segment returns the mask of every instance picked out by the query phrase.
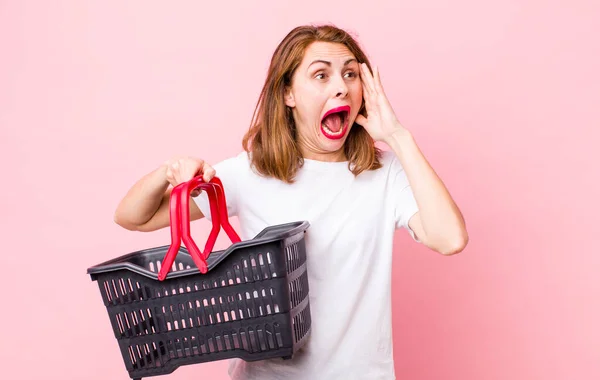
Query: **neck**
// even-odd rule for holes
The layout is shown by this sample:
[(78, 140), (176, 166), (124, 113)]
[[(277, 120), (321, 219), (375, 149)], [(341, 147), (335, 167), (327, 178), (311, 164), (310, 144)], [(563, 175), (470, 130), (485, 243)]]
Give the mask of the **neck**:
[(337, 151), (333, 152), (320, 152), (301, 146), (300, 149), (303, 158), (311, 160), (327, 162), (342, 162), (347, 160), (345, 153), (343, 148)]

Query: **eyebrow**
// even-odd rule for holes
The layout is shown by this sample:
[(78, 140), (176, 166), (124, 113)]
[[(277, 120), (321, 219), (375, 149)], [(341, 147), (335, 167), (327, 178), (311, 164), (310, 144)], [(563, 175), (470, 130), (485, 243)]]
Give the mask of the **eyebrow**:
[[(317, 63), (323, 63), (329, 66), (331, 66), (331, 62), (325, 60), (321, 60), (320, 59), (313, 61), (309, 66), (309, 67)], [(351, 58), (344, 62), (344, 66), (346, 66), (355, 61), (357, 62), (357, 59), (355, 58)]]

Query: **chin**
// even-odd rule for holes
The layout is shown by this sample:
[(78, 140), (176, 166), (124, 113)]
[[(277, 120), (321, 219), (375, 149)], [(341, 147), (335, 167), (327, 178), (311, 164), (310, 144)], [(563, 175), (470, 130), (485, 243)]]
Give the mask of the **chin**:
[(347, 138), (348, 130), (347, 128), (340, 136), (336, 136), (330, 137), (326, 135), (326, 130), (325, 132), (321, 130), (319, 133), (320, 134), (319, 138), (321, 142), (321, 147), (323, 151), (329, 154), (338, 153), (344, 150), (344, 146)]

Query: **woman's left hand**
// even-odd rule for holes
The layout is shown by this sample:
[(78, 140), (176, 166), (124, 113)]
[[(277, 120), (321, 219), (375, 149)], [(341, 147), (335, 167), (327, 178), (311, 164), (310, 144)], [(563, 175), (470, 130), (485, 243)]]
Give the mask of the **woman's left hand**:
[(367, 117), (359, 114), (356, 119), (356, 123), (364, 127), (370, 135), (376, 141), (386, 141), (395, 133), (399, 131), (405, 131), (404, 127), (400, 124), (384, 92), (377, 67), (374, 68), (374, 74), (373, 76), (365, 63), (360, 63), (361, 77)]

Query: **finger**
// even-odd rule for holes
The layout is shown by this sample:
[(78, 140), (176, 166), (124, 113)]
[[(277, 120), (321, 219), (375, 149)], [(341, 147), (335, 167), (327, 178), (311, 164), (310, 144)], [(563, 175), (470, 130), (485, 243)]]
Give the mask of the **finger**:
[(379, 93), (383, 93), (383, 87), (381, 83), (380, 75), (378, 66), (377, 65), (374, 69), (374, 82), (375, 88)]
[(205, 161), (201, 159), (199, 159), (198, 161), (197, 159), (197, 164), (194, 168), (194, 176), (195, 176), (201, 173), (203, 170), (205, 163)]
[(169, 183), (174, 186), (174, 179), (172, 170), (170, 166), (168, 166), (166, 172), (166, 177)]
[(182, 168), (182, 175), (184, 180), (187, 181), (191, 180), (201, 173), (204, 162), (203, 160), (191, 160), (189, 159), (185, 161), (185, 166), (183, 170)]
[(202, 190), (200, 189), (202, 188), (197, 188), (193, 190), (190, 195), (192, 196), (190, 197), (195, 197), (199, 196)]
[(366, 126), (367, 122), (367, 118), (366, 118), (362, 115), (358, 114), (360, 115), (357, 115), (355, 122), (360, 125), (364, 127)]
[(209, 165), (205, 163), (203, 167), (203, 180), (206, 182), (208, 182), (215, 176), (216, 172), (214, 168), (213, 168)]
[(182, 182), (181, 173), (181, 169), (180, 171), (181, 166), (179, 160), (173, 160), (170, 165), (170, 169), (172, 181), (173, 186), (175, 186)]
[(365, 102), (365, 106), (368, 108), (370, 108), (371, 104), (371, 95), (368, 90), (366, 86), (367, 85), (363, 83), (363, 98)]
[(362, 65), (362, 71), (364, 75), (364, 80), (363, 80), (366, 85), (369, 92), (370, 93), (375, 93), (375, 88), (372, 74), (365, 62)]
[(367, 79), (368, 74), (366, 70), (365, 69), (365, 64), (361, 62), (360, 69), (360, 73), (361, 83), (363, 87), (363, 93), (365, 97), (369, 95), (370, 93), (370, 89), (368, 88)]

